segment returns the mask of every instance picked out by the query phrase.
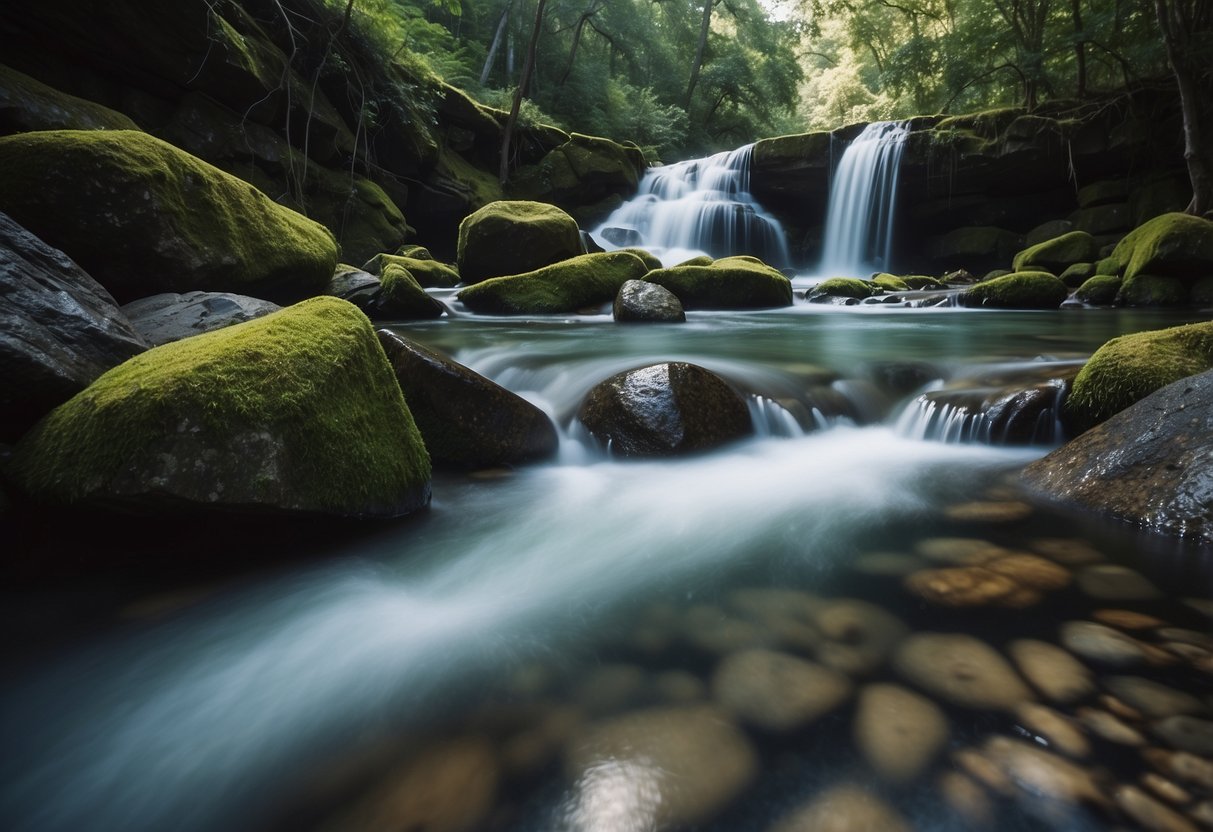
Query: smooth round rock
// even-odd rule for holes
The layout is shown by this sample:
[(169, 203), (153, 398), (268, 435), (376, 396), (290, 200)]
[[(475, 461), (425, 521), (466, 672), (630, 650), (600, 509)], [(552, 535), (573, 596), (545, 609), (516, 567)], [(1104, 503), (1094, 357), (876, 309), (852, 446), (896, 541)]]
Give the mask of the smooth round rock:
[(1169, 780), (1153, 772), (1146, 772), (1138, 779), (1142, 784), (1156, 795), (1169, 803), (1183, 805), (1191, 802), (1191, 793)]
[(1213, 791), (1213, 760), (1209, 760), (1189, 752), (1173, 751), (1157, 748), (1146, 748), (1141, 753), (1148, 763), (1166, 775), (1184, 783), (1194, 784), (1207, 790)]
[(1057, 562), (1071, 566), (1080, 566), (1098, 563), (1106, 559), (1104, 555), (1092, 546), (1084, 541), (1071, 538), (1036, 538), (1028, 542), (1028, 548)]
[(1112, 667), (1132, 667), (1146, 662), (1147, 652), (1143, 645), (1125, 634), (1106, 626), (1087, 621), (1071, 621), (1062, 625), (1060, 633), (1061, 643), (1069, 650), (1087, 660)]
[(945, 516), (953, 520), (963, 522), (994, 523), (1006, 523), (1022, 520), (1032, 516), (1033, 508), (1025, 502), (1013, 501), (973, 501), (949, 506), (944, 511)]
[(823, 603), (814, 618), (814, 623), (823, 638), (815, 654), (816, 659), (823, 665), (853, 676), (861, 676), (873, 673), (883, 666), (891, 653), (909, 630), (903, 622), (883, 608), (868, 602), (850, 599), (840, 599)]
[(1080, 590), (1090, 597), (1106, 601), (1144, 601), (1155, 600), (1163, 596), (1153, 583), (1136, 571), (1115, 564), (1102, 564), (1085, 567), (1078, 572), (1077, 581)]
[(844, 674), (787, 654), (764, 649), (751, 649), (731, 655), (723, 660), (714, 674), (712, 688), (715, 701), (745, 722), (770, 731), (787, 731), (803, 727), (840, 706), (852, 694), (852, 682)]
[(1036, 703), (1025, 703), (1016, 708), (1015, 715), (1017, 722), (1036, 737), (1044, 740), (1047, 747), (1054, 749), (1069, 757), (1084, 758), (1091, 752), (1090, 744), (1079, 727), (1069, 718), (1053, 709)]
[(1145, 737), (1138, 731), (1124, 722), (1116, 716), (1106, 711), (1094, 708), (1079, 708), (1076, 715), (1082, 724), (1093, 734), (1111, 743), (1133, 747), (1139, 747), (1145, 745)]
[(1162, 620), (1150, 615), (1130, 610), (1116, 609), (1101, 609), (1094, 612), (1091, 617), (1098, 623), (1124, 630), (1132, 631), (1155, 628), (1164, 624)]
[(1083, 804), (1106, 805), (1106, 800), (1090, 772), (1076, 764), (1027, 742), (995, 735), (983, 744), (982, 753), (1004, 772), (1015, 788), (1016, 795), (1027, 810), (1042, 817), (1058, 821), (1064, 820), (1072, 809)]
[(912, 828), (894, 809), (873, 793), (861, 786), (849, 784), (843, 784), (832, 787), (812, 800), (809, 804), (794, 811), (771, 827), (770, 832), (879, 832), (911, 832)]
[(963, 607), (984, 606), (996, 603), (1017, 591), (1020, 587), (1014, 580), (981, 567), (966, 567), (926, 570), (907, 576), (903, 583), (911, 594), (935, 604), (951, 607)]
[(1206, 757), (1213, 758), (1213, 722), (1186, 715), (1176, 715), (1160, 720), (1151, 726), (1151, 732), (1175, 749), (1186, 751)]
[(1020, 672), (1046, 698), (1059, 703), (1068, 704), (1090, 696), (1096, 691), (1093, 675), (1088, 668), (1063, 649), (1047, 642), (1024, 639), (1013, 641), (1009, 646), (1009, 652)]
[(971, 538), (940, 537), (921, 540), (914, 547), (915, 553), (931, 560), (961, 565), (978, 565), (1005, 554), (1007, 550), (986, 540)]
[(613, 304), (613, 316), (615, 321), (623, 323), (658, 322), (685, 322), (686, 316), (681, 303), (675, 294), (662, 286), (642, 280), (628, 280), (621, 288)]
[(931, 701), (898, 685), (886, 684), (869, 684), (860, 693), (854, 728), (855, 743), (871, 766), (884, 778), (894, 783), (908, 782), (923, 772), (946, 743), (949, 732), (949, 724), (942, 710)]
[(1072, 575), (1068, 570), (1042, 557), (1023, 553), (1016, 553), (990, 561), (984, 565), (987, 570), (1010, 578), (1020, 585), (1044, 591), (1056, 591), (1068, 586), (1072, 580)]
[(937, 786), (940, 793), (950, 808), (965, 821), (968, 827), (977, 829), (989, 827), (993, 822), (993, 804), (985, 790), (970, 778), (959, 772), (949, 771), (940, 776)]
[(1150, 832), (1198, 832), (1197, 826), (1181, 815), (1135, 786), (1129, 785), (1121, 785), (1114, 791), (1114, 800), (1119, 808)]
[(1200, 714), (1205, 710), (1203, 703), (1195, 696), (1148, 679), (1135, 676), (1113, 676), (1102, 679), (1103, 685), (1116, 696), (1141, 712), (1148, 718), (1157, 719), (1180, 715)]
[(647, 679), (645, 671), (638, 666), (623, 664), (608, 664), (594, 668), (575, 686), (574, 697), (578, 704), (592, 714), (610, 713), (621, 710), (640, 699), (646, 691)]
[(1019, 705), (1033, 698), (1032, 693), (1001, 654), (984, 642), (964, 634), (919, 633), (908, 638), (900, 645), (893, 659), (894, 666), (900, 675), (927, 692), (956, 705), (979, 709), (1012, 711)]

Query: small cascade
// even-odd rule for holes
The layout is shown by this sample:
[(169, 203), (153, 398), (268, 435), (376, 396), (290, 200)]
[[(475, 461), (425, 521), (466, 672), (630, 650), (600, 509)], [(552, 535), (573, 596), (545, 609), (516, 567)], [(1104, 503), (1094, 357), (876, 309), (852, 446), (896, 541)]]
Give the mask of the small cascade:
[(1009, 392), (1005, 390), (979, 390), (935, 391), (922, 394), (908, 404), (896, 420), (895, 431), (906, 438), (954, 443), (977, 443), (993, 445), (1053, 445), (1065, 438), (1060, 416), (1067, 385), (1063, 379), (1054, 379), (1044, 383)]
[(789, 256), (784, 232), (778, 221), (759, 206), (749, 192), (752, 144), (733, 151), (650, 169), (640, 183), (638, 195), (615, 211), (592, 235), (606, 248), (643, 247), (662, 259), (665, 266), (674, 265), (700, 253), (716, 258), (735, 255), (753, 255), (777, 267), (788, 266)]
[(868, 125), (852, 142), (843, 153), (831, 185), (821, 263), (819, 273), (828, 276), (865, 276), (874, 271), (886, 271), (890, 268), (898, 171), (905, 140), (909, 133), (909, 121), (895, 122), (876, 122)]

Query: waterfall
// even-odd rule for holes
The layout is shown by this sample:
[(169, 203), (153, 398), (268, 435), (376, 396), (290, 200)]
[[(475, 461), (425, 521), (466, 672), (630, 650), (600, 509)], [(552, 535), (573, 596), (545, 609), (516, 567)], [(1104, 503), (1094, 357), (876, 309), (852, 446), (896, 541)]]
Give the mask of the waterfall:
[(832, 181), (828, 206), (822, 258), (819, 273), (826, 276), (865, 276), (872, 271), (887, 271), (890, 267), (898, 170), (905, 140), (909, 132), (909, 121), (895, 122), (876, 122), (868, 125), (845, 150)]
[(776, 267), (788, 266), (789, 256), (785, 235), (778, 221), (759, 206), (749, 192), (749, 173), (753, 144), (736, 150), (650, 169), (641, 181), (637, 196), (614, 211), (591, 235), (608, 249), (638, 246), (653, 252), (669, 267), (699, 254), (706, 254), (715, 258), (734, 255), (753, 255)]

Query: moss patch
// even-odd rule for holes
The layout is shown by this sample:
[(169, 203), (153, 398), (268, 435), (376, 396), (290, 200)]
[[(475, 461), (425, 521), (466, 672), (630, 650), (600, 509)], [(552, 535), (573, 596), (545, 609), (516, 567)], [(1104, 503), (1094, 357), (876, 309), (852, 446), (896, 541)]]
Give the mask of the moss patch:
[(1170, 383), (1213, 368), (1213, 321), (1127, 335), (1110, 340), (1097, 351), (1078, 374), (1064, 408), (1065, 417), (1076, 430), (1086, 430)]
[(1076, 292), (1076, 298), (1085, 303), (1093, 305), (1112, 305), (1115, 300), (1121, 286), (1122, 280), (1118, 275), (1094, 275), (1085, 281)]
[[(386, 254), (377, 254), (361, 267), (367, 272), (379, 276), (388, 265), (397, 265), (407, 270), (420, 286), (450, 288), (460, 283), (460, 276), (455, 269), (437, 261), (431, 257), (423, 259), (406, 256)], [(428, 253), (424, 248), (422, 252)]]
[(380, 292), (373, 305), (376, 317), (406, 319), (427, 319), (440, 317), (445, 310), (441, 303), (428, 295), (409, 270), (397, 264), (389, 264), (384, 268), (380, 277)]
[(940, 280), (929, 276), (919, 275), (912, 275), (901, 278), (908, 287), (913, 290), (933, 289), (938, 288), (946, 288), (947, 284)]
[(582, 251), (580, 233), (576, 222), (564, 211), (552, 205), (526, 201), (497, 201), (483, 207), (466, 217), (460, 224), (458, 240), (458, 269), (465, 283), (472, 284), (494, 277), (522, 274), (579, 255)]
[(905, 291), (910, 288), (907, 282), (900, 278), (894, 275), (886, 273), (880, 273), (875, 276), (872, 281), (880, 290), (887, 292)]
[(1186, 305), (1189, 300), (1189, 291), (1182, 280), (1175, 277), (1146, 274), (1139, 274), (1131, 279), (1125, 277), (1116, 300), (1117, 305), (1135, 307), (1176, 307)]
[(96, 103), (61, 92), (9, 67), (0, 65), (0, 134), (66, 129), (81, 130), (139, 130), (138, 126), (127, 116)]
[(1063, 283), (1070, 288), (1080, 287), (1090, 278), (1097, 273), (1096, 265), (1092, 263), (1075, 263), (1065, 269), (1059, 276)]
[(976, 284), (961, 294), (959, 298), (963, 305), (968, 306), (1011, 309), (1057, 309), (1069, 294), (1061, 280), (1050, 273), (1037, 271), (1014, 273)]
[(752, 257), (739, 256), (718, 259), (710, 266), (678, 266), (649, 272), (645, 279), (667, 289), (676, 295), (685, 309), (738, 309), (778, 307), (792, 305), (792, 283), (777, 270)]
[(834, 277), (817, 284), (810, 292), (810, 296), (831, 296), (864, 299), (874, 295), (876, 291), (872, 283), (857, 278), (839, 277)]
[(486, 280), (461, 291), (457, 297), (469, 308), (476, 312), (491, 314), (546, 314), (565, 313), (612, 302), (626, 280), (644, 278), (649, 268), (635, 255), (623, 251), (582, 255), (531, 272)]
[(337, 248), (332, 236), (323, 226), (274, 203), (254, 187), (156, 138), (134, 131), (49, 131), (0, 138), (0, 187), (6, 212), (49, 244), (64, 250), (122, 302), (158, 293), (203, 290), (244, 294), (281, 303), (323, 292), (337, 263)]
[(1183, 213), (1168, 213), (1147, 222), (1128, 234), (1116, 247), (1111, 256), (1128, 282), (1142, 274), (1178, 277), (1187, 280), (1213, 273), (1213, 222)]
[(50, 414), (17, 445), (11, 472), (17, 482), (38, 500), (61, 503), (132, 503), (144, 508), (189, 504), (233, 508), (264, 508), (346, 515), (398, 515), (428, 501), (429, 457), (369, 321), (354, 306), (334, 298), (315, 298), (260, 319), (154, 348), (103, 374), (96, 382)]
[(1073, 231), (1043, 242), (1018, 252), (1013, 259), (1013, 267), (1015, 271), (1028, 271), (1039, 270), (1057, 273), (1065, 271), (1071, 264), (1092, 262), (1099, 257), (1099, 244), (1092, 235), (1084, 231)]
[(640, 258), (650, 270), (659, 269), (663, 267), (661, 260), (647, 250), (633, 247), (619, 249), (619, 251), (630, 253)]

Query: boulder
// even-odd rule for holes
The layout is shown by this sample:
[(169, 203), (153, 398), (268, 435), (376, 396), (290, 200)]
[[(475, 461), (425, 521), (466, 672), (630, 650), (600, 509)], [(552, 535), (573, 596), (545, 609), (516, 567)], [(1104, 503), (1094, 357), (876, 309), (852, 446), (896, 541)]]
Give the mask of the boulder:
[(63, 253), (48, 246), (0, 212), (0, 441), (14, 441), (48, 411), (72, 397), (110, 368), (143, 351), (147, 345), (118, 308), (110, 294)]
[(1076, 288), (1080, 286), (1088, 279), (1096, 274), (1096, 265), (1092, 263), (1081, 262), (1075, 263), (1065, 268), (1058, 276), (1068, 288)]
[(546, 414), (522, 398), (449, 358), (388, 330), (381, 330), (377, 333), (430, 455), (436, 463), (470, 468), (520, 464), (552, 456), (558, 448), (557, 432)]
[(1177, 307), (1187, 305), (1191, 299), (1189, 289), (1183, 280), (1177, 277), (1147, 274), (1138, 274), (1132, 279), (1124, 278), (1115, 300), (1116, 305), (1134, 307)]
[(345, 264), (339, 264), (324, 294), (346, 300), (365, 311), (366, 307), (378, 294), (381, 282), (377, 276)]
[(792, 290), (790, 280), (777, 270), (752, 257), (728, 257), (716, 260), (709, 266), (680, 266), (650, 271), (644, 279), (667, 289), (677, 296), (685, 309), (744, 309), (788, 306), (792, 304)]
[(1063, 416), (1073, 431), (1079, 432), (1090, 428), (1168, 384), (1213, 368), (1213, 321), (1131, 334), (1112, 339), (1099, 348), (1075, 378), (1071, 392), (1063, 408)]
[(380, 319), (428, 319), (440, 317), (445, 311), (443, 304), (428, 294), (414, 278), (410, 271), (399, 265), (393, 263), (384, 268), (381, 276), (379, 293), (368, 305), (368, 311), (372, 317)]
[(608, 447), (613, 454), (630, 457), (666, 456), (708, 449), (750, 435), (753, 430), (746, 402), (724, 380), (697, 365), (675, 362), (649, 366), (617, 374), (592, 388), (578, 411), (578, 417), (593, 436)]
[(1130, 283), (1140, 275), (1170, 276), (1188, 280), (1213, 274), (1213, 222), (1183, 213), (1167, 213), (1150, 220), (1129, 233), (1115, 248), (1111, 257), (1117, 263), (1124, 278)]
[(1013, 259), (1013, 267), (1016, 272), (1039, 270), (1059, 274), (1075, 263), (1091, 263), (1099, 257), (1099, 245), (1092, 235), (1084, 231), (1072, 231), (1025, 249), (1017, 253)]
[(47, 242), (65, 251), (122, 302), (162, 292), (201, 290), (239, 293), (286, 303), (321, 292), (333, 275), (338, 253), (332, 235), (322, 226), (273, 202), (256, 188), (156, 138), (134, 131), (51, 131), (0, 138), (0, 207)]
[(793, 810), (771, 827), (771, 832), (855, 832), (860, 829), (866, 832), (910, 832), (914, 827), (876, 793), (863, 786), (848, 784), (833, 785), (817, 795), (806, 805)]
[(1115, 301), (1123, 280), (1117, 275), (1094, 275), (1086, 280), (1080, 285), (1075, 294), (1076, 299), (1091, 305), (1111, 306)]
[[(457, 285), (460, 281), (459, 273), (453, 268), (435, 260), (426, 249), (419, 247), (409, 247), (416, 253), (408, 255), (377, 254), (362, 266), (363, 271), (380, 277), (387, 266), (394, 265), (404, 268), (422, 288), (448, 288)], [(414, 254), (423, 254), (426, 256), (419, 257)]]
[(877, 290), (873, 284), (857, 278), (839, 277), (834, 277), (826, 279), (809, 290), (807, 298), (811, 301), (828, 297), (839, 297), (859, 299), (864, 299), (876, 294)]
[(1056, 309), (1067, 299), (1068, 291), (1062, 281), (1052, 274), (1040, 270), (1014, 273), (978, 283), (961, 293), (958, 297), (963, 306), (1011, 309)]
[(494, 277), (523, 274), (580, 255), (582, 251), (579, 231), (576, 221), (562, 210), (552, 205), (526, 201), (497, 201), (488, 204), (466, 217), (460, 224), (458, 239), (458, 271), (465, 283), (472, 284)]
[(472, 311), (493, 315), (538, 315), (572, 312), (611, 303), (628, 280), (640, 280), (649, 270), (641, 259), (628, 252), (612, 251), (601, 254), (585, 254), (529, 272), (484, 280), (461, 291), (457, 297)]
[(142, 337), (152, 346), (156, 346), (255, 319), (279, 310), (279, 306), (270, 302), (231, 293), (190, 292), (185, 294), (167, 293), (156, 295), (126, 304), (121, 309)]
[(682, 305), (673, 293), (659, 285), (642, 280), (628, 280), (620, 289), (613, 306), (613, 317), (618, 322), (684, 322), (686, 318)]
[[(1042, 495), (1061, 504), (1095, 512), (1169, 534), (1213, 541), (1213, 470), (1208, 462), (1213, 451), (1213, 370), (1169, 384), (1024, 469), (1023, 482)], [(1213, 324), (1194, 325), (1213, 330)]]
[(10, 472), (15, 482), (38, 502), (111, 507), (158, 513), (197, 509), (216, 509), (395, 518), (425, 506), (429, 499), (430, 460), (369, 321), (355, 307), (336, 298), (315, 298), (259, 319), (154, 348), (108, 371), (81, 393), (53, 411), (17, 444)]
[(0, 65), (0, 135), (38, 131), (70, 129), (75, 130), (139, 130), (138, 126), (126, 116), (99, 104), (61, 92), (7, 66)]
[(1056, 219), (1047, 221), (1036, 226), (1026, 233), (1024, 237), (1024, 244), (1029, 247), (1035, 246), (1061, 236), (1075, 230), (1074, 222), (1068, 220)]

